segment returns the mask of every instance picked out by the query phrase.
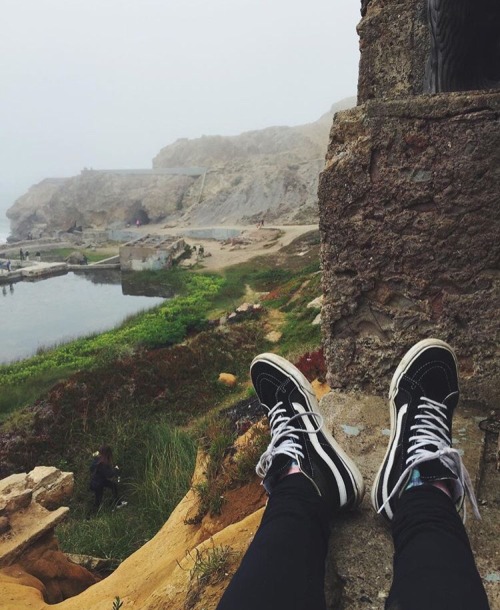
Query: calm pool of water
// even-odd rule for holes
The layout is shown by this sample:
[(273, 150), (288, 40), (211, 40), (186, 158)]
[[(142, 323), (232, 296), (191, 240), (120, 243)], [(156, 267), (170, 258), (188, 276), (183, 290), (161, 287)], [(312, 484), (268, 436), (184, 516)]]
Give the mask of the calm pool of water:
[(94, 276), (72, 273), (36, 282), (20, 282), (0, 287), (0, 364), (33, 355), (39, 347), (45, 347), (92, 333), (107, 330), (117, 325), (130, 315), (152, 307), (163, 302), (164, 298), (124, 295), (122, 291), (119, 272), (99, 276), (97, 271)]

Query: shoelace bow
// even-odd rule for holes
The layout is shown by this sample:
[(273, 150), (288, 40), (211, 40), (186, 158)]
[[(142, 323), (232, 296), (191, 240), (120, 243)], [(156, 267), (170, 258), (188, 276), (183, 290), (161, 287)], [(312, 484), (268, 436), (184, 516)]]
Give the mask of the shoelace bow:
[[(304, 413), (299, 413), (291, 417), (286, 414), (286, 409), (281, 408), (284, 402), (280, 401), (269, 411), (268, 416), (270, 424), (271, 440), (266, 450), (260, 458), (256, 466), (256, 472), (260, 478), (265, 478), (275, 456), (279, 454), (284, 454), (297, 461), (299, 457), (303, 459), (304, 457), (298, 434), (314, 434), (320, 431), (323, 424), (323, 418), (321, 414), (309, 411)], [(317, 428), (310, 431), (295, 427), (290, 424), (294, 421), (306, 417), (316, 417), (318, 420)]]
[[(393, 497), (407, 480), (412, 470), (422, 463), (437, 459), (457, 477), (455, 483), (460, 488), (456, 497), (467, 495), (472, 505), (474, 514), (480, 519), (478, 506), (470, 476), (462, 460), (460, 453), (452, 447), (446, 417), (447, 406), (443, 404), (426, 397), (420, 397), (422, 403), (416, 408), (421, 411), (414, 418), (419, 421), (411, 426), (410, 430), (415, 432), (409, 439), (410, 445), (406, 462), (406, 467), (390, 494), (378, 511), (380, 513), (386, 505)], [(466, 507), (464, 502), (464, 521), (466, 517)], [(433, 446), (434, 450), (428, 449), (429, 445)]]

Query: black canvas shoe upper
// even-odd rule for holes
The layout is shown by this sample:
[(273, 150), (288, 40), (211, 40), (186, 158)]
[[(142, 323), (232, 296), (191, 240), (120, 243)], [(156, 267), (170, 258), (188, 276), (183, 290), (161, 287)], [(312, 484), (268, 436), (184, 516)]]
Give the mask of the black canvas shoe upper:
[(426, 339), (413, 346), (403, 358), (393, 377), (389, 394), (391, 414), (391, 438), (387, 452), (377, 475), (372, 492), (372, 502), (376, 510), (391, 520), (400, 495), (409, 481), (413, 469), (418, 468), (422, 482), (428, 483), (441, 480), (449, 481), (453, 499), (458, 509), (462, 506), (465, 493), (469, 495), (477, 512), (469, 476), (458, 451), (452, 448), (452, 418), (459, 399), (459, 388), (456, 358), (450, 346), (438, 339)]
[(355, 465), (339, 446), (323, 425), (323, 418), (312, 387), (299, 370), (286, 360), (274, 354), (263, 354), (254, 359), (251, 366), (251, 378), (258, 396), (267, 413), (271, 431), (271, 441), (267, 449), (262, 455), (256, 468), (257, 473), (263, 478), (263, 484), (267, 492), (271, 494), (275, 485), (294, 463), (310, 481), (320, 496), (324, 498), (334, 511), (346, 506), (355, 506), (361, 501), (364, 491), (364, 487), (361, 475)]

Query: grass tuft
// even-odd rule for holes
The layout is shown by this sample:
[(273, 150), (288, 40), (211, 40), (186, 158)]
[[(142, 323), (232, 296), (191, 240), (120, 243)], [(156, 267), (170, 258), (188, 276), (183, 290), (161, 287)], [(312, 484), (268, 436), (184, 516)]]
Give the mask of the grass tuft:
[(204, 587), (216, 584), (225, 579), (228, 575), (228, 570), (231, 558), (234, 553), (230, 547), (226, 545), (216, 546), (212, 539), (212, 547), (208, 547), (202, 550), (195, 549), (194, 555), (188, 551), (187, 556), (193, 560), (194, 564), (190, 572), (190, 583), (186, 598), (185, 609), (190, 610), (194, 607), (199, 600)]

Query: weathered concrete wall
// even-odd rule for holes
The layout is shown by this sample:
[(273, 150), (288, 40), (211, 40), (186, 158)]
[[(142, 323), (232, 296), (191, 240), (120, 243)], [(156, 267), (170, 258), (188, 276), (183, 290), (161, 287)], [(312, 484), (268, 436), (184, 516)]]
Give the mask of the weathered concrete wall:
[(430, 37), (427, 16), (427, 0), (371, 0), (363, 10), (364, 16), (357, 28), (360, 39), (360, 65), (358, 87), (358, 105), (370, 99), (399, 98), (423, 93), (426, 68), (429, 61), (430, 49)]
[(156, 246), (153, 239), (144, 241), (140, 240), (126, 244), (120, 247), (119, 251), (120, 259), (120, 266), (123, 271), (137, 271), (167, 269), (171, 267), (175, 258), (183, 252), (185, 247), (185, 241), (182, 239), (171, 241), (158, 239)]
[(382, 102), (373, 101), (335, 116), (325, 170), (320, 179), (320, 222), (325, 299), (322, 317), (326, 356), (329, 367), (329, 383), (335, 387), (354, 388), (386, 393), (392, 372), (404, 351), (421, 338), (433, 335), (448, 341), (457, 349), (466, 396), (488, 402), (498, 402), (500, 386), (499, 334), (500, 286), (500, 92), (468, 94), (445, 94)]

